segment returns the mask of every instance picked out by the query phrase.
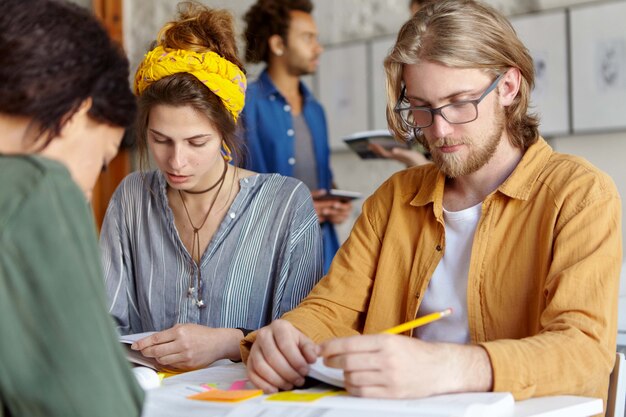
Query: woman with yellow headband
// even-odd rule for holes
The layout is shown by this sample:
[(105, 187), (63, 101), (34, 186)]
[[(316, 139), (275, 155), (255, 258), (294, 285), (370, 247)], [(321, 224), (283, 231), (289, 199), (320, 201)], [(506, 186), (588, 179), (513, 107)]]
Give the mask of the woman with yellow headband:
[(159, 34), (156, 47), (146, 55), (136, 74), (135, 86), (139, 107), (137, 134), (141, 160), (147, 161), (148, 150), (158, 170), (130, 174), (118, 188), (109, 205), (101, 233), (101, 245), (111, 312), (123, 334), (157, 331), (132, 345), (145, 356), (155, 358), (164, 368), (186, 370), (204, 367), (221, 358), (240, 359), (239, 342), (248, 331), (261, 327), (296, 306), (322, 276), (321, 238), (317, 219), (307, 187), (297, 180), (274, 174), (259, 174), (236, 167), (241, 155), (237, 134), (237, 120), (244, 104), (246, 77), (237, 56), (231, 15), (227, 11), (213, 10), (194, 3), (184, 3), (179, 7), (180, 19), (166, 25)]

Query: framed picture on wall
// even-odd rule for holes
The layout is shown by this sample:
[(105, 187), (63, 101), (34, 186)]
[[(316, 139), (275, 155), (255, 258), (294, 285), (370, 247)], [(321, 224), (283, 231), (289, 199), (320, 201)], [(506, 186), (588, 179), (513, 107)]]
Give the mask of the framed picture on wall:
[(368, 125), (367, 46), (365, 42), (328, 47), (320, 58), (320, 64), (317, 74), (318, 98), (324, 107), (328, 124), (330, 146), (332, 150), (348, 150), (346, 146), (341, 139), (355, 132), (367, 130)]
[(538, 114), (540, 118), (540, 133), (546, 137), (570, 134), (570, 107), (567, 26), (567, 15), (565, 10), (551, 12), (518, 16), (510, 19), (521, 40), (529, 50), (534, 62), (535, 72), (535, 86), (531, 94), (531, 106), (530, 111)]
[(371, 122), (370, 129), (374, 130), (379, 129), (387, 129), (386, 110), (386, 78), (383, 65), (384, 60), (395, 43), (396, 36), (390, 36), (373, 40), (370, 44), (371, 50), (369, 68), (372, 73), (370, 90), (370, 102), (371, 106), (370, 121)]
[(626, 2), (621, 1), (575, 7), (570, 10), (570, 32), (572, 60), (573, 127), (575, 132), (580, 133), (602, 130), (614, 130), (626, 127)]

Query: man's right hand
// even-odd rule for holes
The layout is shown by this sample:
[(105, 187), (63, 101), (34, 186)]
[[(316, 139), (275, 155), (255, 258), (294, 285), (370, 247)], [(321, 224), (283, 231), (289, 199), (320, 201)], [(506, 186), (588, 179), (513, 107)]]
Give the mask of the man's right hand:
[(304, 384), (304, 377), (308, 374), (309, 364), (315, 362), (319, 351), (319, 347), (287, 321), (278, 319), (269, 325), (258, 330), (256, 340), (251, 349), (247, 362), (248, 377), (251, 382), (266, 393), (276, 393), (279, 389), (288, 390)]

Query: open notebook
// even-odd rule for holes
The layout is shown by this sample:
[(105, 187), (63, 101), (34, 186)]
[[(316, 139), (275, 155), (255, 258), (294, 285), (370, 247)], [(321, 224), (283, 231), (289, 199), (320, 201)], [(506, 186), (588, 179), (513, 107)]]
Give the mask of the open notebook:
[(336, 368), (328, 367), (324, 365), (322, 357), (318, 357), (315, 363), (311, 364), (309, 370), (308, 376), (317, 380), (334, 386), (344, 388), (344, 381), (343, 370)]
[(155, 359), (146, 357), (141, 354), (141, 352), (132, 350), (130, 346), (136, 341), (151, 335), (156, 332), (146, 332), (142, 333), (120, 336), (120, 342), (121, 342), (126, 354), (126, 357), (131, 363), (142, 366), (157, 370), (159, 366)]
[[(416, 400), (390, 400), (359, 398), (346, 395), (330, 396), (322, 398), (316, 402), (317, 406), (335, 409), (365, 410), (369, 413), (381, 413), (392, 410), (401, 413), (410, 413), (415, 416), (491, 417), (505, 417), (513, 415), (515, 401), (511, 393), (464, 393), (435, 396)], [(342, 370), (325, 366), (321, 357), (316, 362), (310, 366), (309, 376), (325, 383), (339, 387), (344, 387), (344, 379)]]
[(508, 417), (513, 415), (515, 404), (514, 399), (511, 393), (460, 393), (458, 394), (440, 395), (419, 399), (399, 400), (360, 398), (347, 395), (341, 395), (324, 397), (317, 402), (318, 407), (327, 407), (333, 409), (366, 410), (374, 413), (378, 411), (379, 415), (385, 415), (386, 412), (393, 411), (401, 413), (409, 413), (413, 416), (427, 416), (482, 417)]

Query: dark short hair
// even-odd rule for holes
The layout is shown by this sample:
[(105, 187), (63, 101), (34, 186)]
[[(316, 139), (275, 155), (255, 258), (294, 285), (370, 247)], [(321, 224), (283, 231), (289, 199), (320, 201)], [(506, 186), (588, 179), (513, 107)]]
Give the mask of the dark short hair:
[(47, 135), (46, 143), (59, 134), (64, 124), (86, 99), (91, 98), (93, 103), (88, 113), (95, 120), (115, 126), (126, 127), (132, 125), (136, 110), (135, 99), (130, 90), (128, 62), (121, 48), (110, 39), (103, 27), (90, 12), (85, 9), (62, 0), (1, 0), (0, 5), (0, 54), (3, 62), (0, 66), (0, 112), (12, 115), (32, 118), (41, 135)]
[(247, 12), (244, 17), (246, 24), (244, 35), (246, 46), (245, 58), (247, 62), (252, 63), (263, 62), (268, 63), (269, 59), (269, 50), (268, 41), (271, 36), (278, 35), (287, 41), (287, 34), (290, 22), (290, 12), (295, 11), (300, 11), (311, 14), (313, 7), (311, 0), (258, 0)]

